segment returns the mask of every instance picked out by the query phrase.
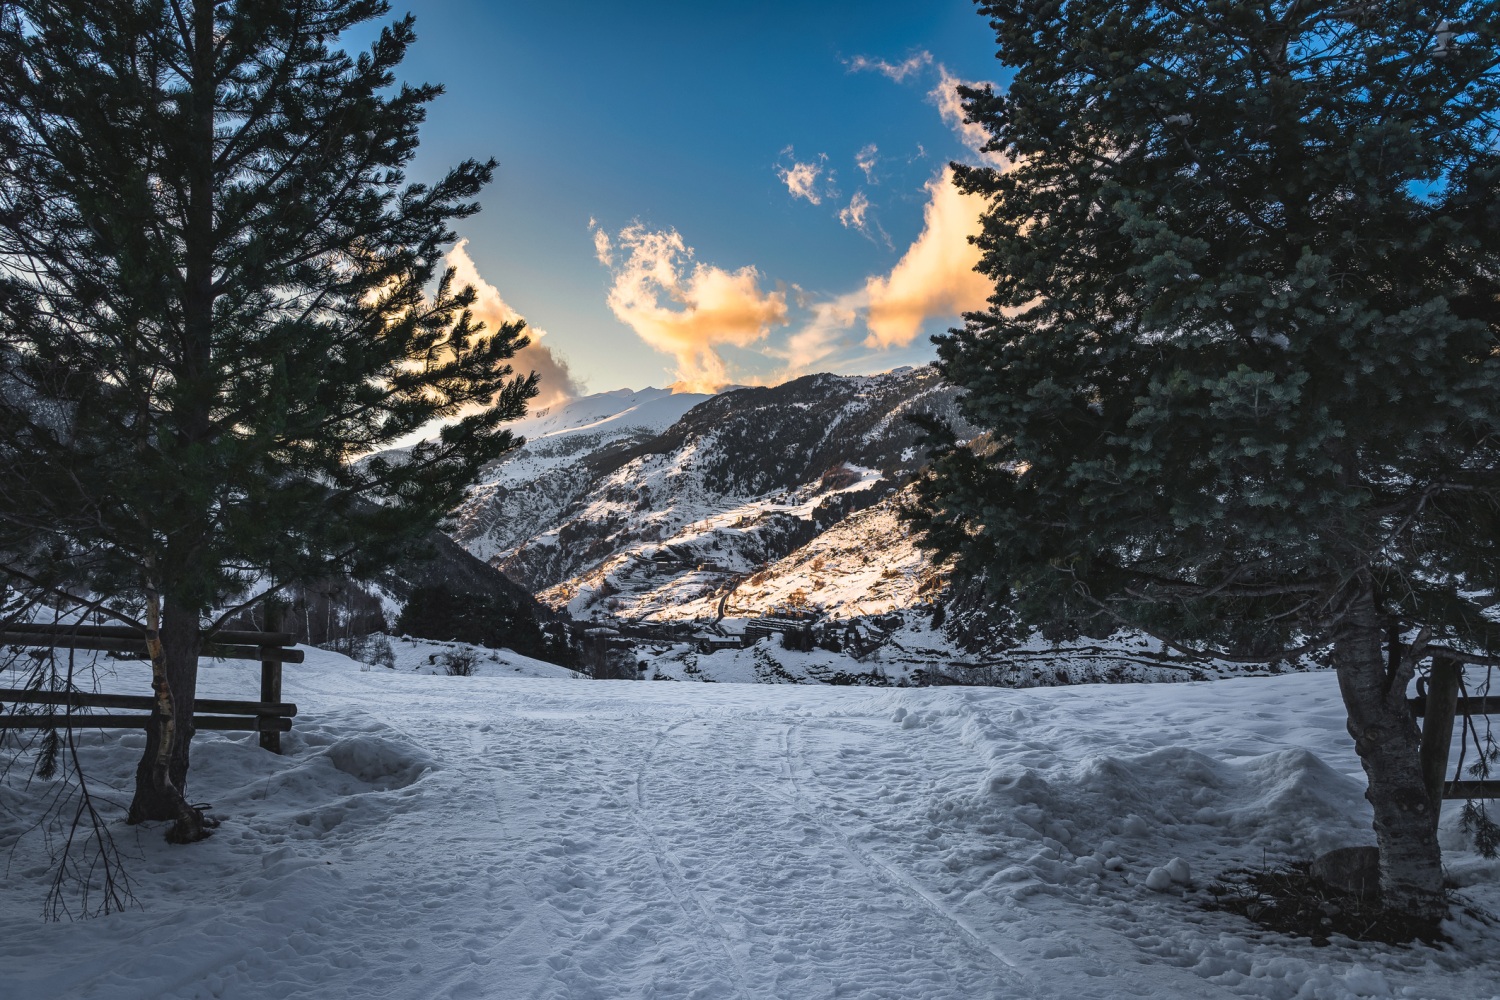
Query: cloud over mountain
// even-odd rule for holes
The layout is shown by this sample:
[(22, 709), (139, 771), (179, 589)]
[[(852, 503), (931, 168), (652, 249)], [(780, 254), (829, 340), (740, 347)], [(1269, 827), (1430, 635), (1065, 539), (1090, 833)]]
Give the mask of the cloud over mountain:
[(718, 348), (724, 345), (747, 347), (765, 338), (774, 327), (786, 325), (788, 310), (785, 291), (761, 289), (759, 270), (749, 265), (732, 271), (695, 261), (694, 251), (676, 230), (652, 230), (635, 223), (621, 231), (611, 246), (623, 259), (612, 266), (613, 280), (606, 300), (611, 311), (649, 345), (674, 357), (678, 381), (689, 391), (711, 391), (733, 380)]
[(885, 349), (911, 344), (928, 318), (953, 315), (983, 308), (993, 288), (989, 279), (973, 270), (981, 254), (967, 239), (979, 232), (979, 218), (984, 206), (982, 198), (961, 193), (954, 185), (952, 167), (947, 167), (927, 184), (928, 199), (922, 231), (888, 275), (868, 278), (867, 346)]
[[(544, 343), (545, 330), (528, 324), (525, 332), (531, 342), (514, 356), (511, 363), (517, 373), (536, 372), (540, 375), (540, 392), (531, 405), (534, 411), (580, 395), (581, 388), (571, 373), (567, 362)], [(492, 332), (507, 323), (523, 319), (522, 315), (505, 301), (496, 287), (481, 276), (467, 249), (468, 239), (461, 239), (446, 257), (447, 264), (454, 269), (458, 286), (471, 285), (477, 295), (471, 311)]]

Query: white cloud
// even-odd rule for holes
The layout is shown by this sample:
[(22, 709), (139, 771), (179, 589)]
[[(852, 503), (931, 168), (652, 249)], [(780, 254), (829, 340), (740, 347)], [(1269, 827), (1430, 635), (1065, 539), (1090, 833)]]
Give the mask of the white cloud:
[[(540, 377), (540, 393), (530, 404), (534, 411), (577, 396), (581, 388), (572, 375), (566, 362), (541, 341), (547, 336), (544, 330), (528, 325), (525, 332), (531, 343), (516, 354), (510, 363), (518, 373), (537, 372)], [(495, 286), (481, 277), (475, 264), (467, 250), (468, 239), (458, 241), (446, 258), (447, 265), (454, 269), (457, 286), (473, 286), (476, 297), (471, 309), (475, 318), (483, 323), (488, 330), (495, 331), (505, 324), (525, 318), (504, 300)]]
[(978, 89), (989, 84), (985, 82), (964, 81), (950, 73), (942, 64), (937, 64), (940, 76), (939, 82), (929, 94), (929, 98), (938, 108), (943, 121), (953, 130), (961, 142), (977, 157), (988, 165), (1003, 168), (1008, 162), (997, 152), (985, 150), (984, 146), (990, 140), (990, 134), (982, 125), (965, 121), (962, 100), (956, 90), (960, 85)]
[(881, 59), (863, 56), (857, 56), (844, 62), (850, 72), (875, 71), (896, 82), (902, 82), (906, 77), (918, 72), (932, 64), (933, 58), (930, 52), (921, 51), (898, 63), (892, 63)]
[(854, 228), (862, 232), (867, 232), (869, 201), (862, 191), (855, 193), (848, 206), (840, 210), (838, 214), (841, 222), (845, 227)]
[[(926, 201), (921, 232), (887, 273), (869, 275), (858, 288), (839, 295), (811, 295), (791, 285), (802, 320), (791, 333), (772, 339), (774, 329), (791, 325), (786, 291), (762, 289), (760, 272), (750, 265), (733, 271), (697, 262), (676, 230), (652, 231), (634, 224), (614, 239), (595, 231), (597, 256), (615, 275), (607, 300), (613, 313), (652, 346), (675, 357), (678, 377), (687, 388), (710, 389), (732, 382), (761, 382), (760, 376), (730, 370), (719, 350), (725, 345), (754, 349), (785, 364), (779, 378), (790, 378), (824, 367), (868, 366), (914, 342), (928, 322), (986, 308), (994, 285), (975, 270), (981, 255), (969, 239), (979, 233), (985, 199), (961, 193), (953, 184), (953, 168), (945, 167), (924, 186)], [(775, 170), (791, 195), (816, 205), (831, 201), (841, 225), (891, 246), (867, 191), (858, 189), (844, 204), (834, 187), (826, 153), (803, 163), (788, 146)], [(848, 63), (851, 71), (874, 71), (900, 82), (927, 68), (935, 68), (939, 82), (926, 93), (943, 120), (978, 161), (1005, 169), (1005, 159), (982, 148), (989, 138), (982, 126), (965, 122), (956, 88), (963, 82), (925, 52), (897, 64), (860, 56)], [(880, 149), (872, 142), (860, 148), (853, 159), (868, 183), (875, 184)], [(917, 144), (918, 158), (928, 153)]]
[(928, 199), (921, 233), (888, 275), (868, 278), (865, 289), (868, 301), (867, 325), (870, 332), (865, 345), (883, 349), (906, 346), (914, 340), (926, 319), (985, 308), (993, 287), (989, 279), (973, 270), (980, 258), (979, 250), (967, 240), (979, 232), (979, 218), (986, 205), (981, 197), (962, 193), (954, 186), (952, 167), (947, 167), (927, 184)]
[(612, 244), (608, 233), (601, 228), (596, 228), (595, 220), (590, 218), (590, 228), (593, 232), (593, 240), (596, 256), (601, 264), (607, 267), (613, 263)]
[(747, 347), (766, 337), (773, 327), (787, 324), (786, 292), (761, 290), (759, 272), (751, 265), (732, 271), (694, 261), (694, 252), (675, 230), (652, 231), (637, 223), (619, 232), (616, 246), (629, 257), (615, 268), (607, 302), (612, 312), (650, 346), (673, 356), (677, 366), (676, 375), (683, 388), (694, 391), (714, 390), (734, 380), (717, 348), (723, 345)]
[[(859, 56), (845, 62), (851, 72), (868, 71), (877, 72), (898, 83), (934, 65), (939, 73), (939, 82), (929, 93), (929, 98), (938, 108), (943, 121), (975, 156), (988, 165), (1002, 167), (1006, 164), (1000, 154), (983, 149), (990, 136), (983, 126), (965, 121), (962, 103), (956, 88), (961, 85), (978, 89), (989, 84), (983, 81), (966, 81), (952, 74), (943, 63), (936, 61), (930, 52), (922, 51), (899, 63), (893, 63), (875, 58)], [(870, 169), (857, 159), (869, 180)], [(919, 144), (919, 156), (925, 156), (925, 152)]]
[[(818, 181), (826, 166), (827, 154), (819, 154), (818, 159), (808, 162), (797, 162), (794, 157), (790, 167), (778, 164), (776, 168), (777, 175), (794, 198), (803, 198), (815, 205), (820, 204), (826, 193), (819, 190)], [(790, 146), (782, 151), (784, 155), (793, 156), (793, 150)]]
[(851, 198), (849, 204), (839, 210), (838, 217), (842, 225), (856, 230), (873, 242), (884, 243), (888, 248), (891, 244), (889, 236), (870, 213), (871, 203), (863, 191), (857, 191)]
[(806, 324), (788, 338), (784, 347), (767, 351), (786, 362), (787, 367), (780, 377), (790, 379), (816, 370), (816, 366), (848, 345), (850, 331), (857, 323), (860, 313), (867, 304), (867, 291), (863, 288), (835, 298), (809, 304), (812, 317)]

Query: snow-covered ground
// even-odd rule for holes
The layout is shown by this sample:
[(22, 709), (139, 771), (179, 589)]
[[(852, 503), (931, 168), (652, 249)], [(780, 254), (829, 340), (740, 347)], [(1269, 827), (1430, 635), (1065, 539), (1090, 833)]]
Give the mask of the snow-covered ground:
[[(464, 655), (475, 676), (517, 676), (537, 678), (581, 678), (580, 674), (566, 667), (522, 655), (507, 649), (492, 649), (463, 643), (402, 636), (389, 638), (396, 670), (449, 676), (455, 652)], [(381, 669), (373, 666), (368, 669)]]
[[(0, 995), (17, 1000), (355, 998), (743, 998), (1153, 998), (1394, 996), (1472, 1000), (1500, 995), (1500, 929), (1462, 914), (1448, 926), (1457, 944), (1406, 948), (1338, 942), (1325, 949), (1262, 931), (1238, 917), (1199, 908), (1204, 881), (1226, 868), (1307, 856), (1335, 845), (1370, 842), (1369, 814), (1331, 673), (1191, 684), (1008, 689), (896, 689), (583, 681), (483, 670), (472, 678), (370, 668), (312, 649), (304, 666), (287, 668), (286, 694), (301, 707), (284, 757), (263, 753), (249, 736), (200, 735), (189, 794), (224, 822), (213, 839), (187, 848), (166, 846), (159, 830), (116, 827), (144, 909), (69, 925), (40, 922), (49, 866), (33, 824), (44, 787), (13, 775), (0, 791), (0, 845), (10, 860), (0, 891)], [(1443, 824), (1450, 869), (1477, 907), (1500, 910), (1499, 866), (1466, 852), (1451, 813)], [(205, 694), (241, 698), (254, 693), (254, 665), (216, 664), (203, 669)], [(125, 787), (143, 739), (132, 733), (109, 762), (88, 737), (95, 771)], [(1146, 888), (1148, 875), (1181, 858), (1191, 875), (1161, 892)], [(114, 691), (139, 682), (120, 676), (102, 685)]]

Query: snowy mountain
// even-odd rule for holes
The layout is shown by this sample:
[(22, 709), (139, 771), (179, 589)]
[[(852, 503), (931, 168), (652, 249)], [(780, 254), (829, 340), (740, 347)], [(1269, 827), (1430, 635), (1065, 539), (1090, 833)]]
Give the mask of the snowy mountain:
[[(1170, 681), (1269, 672), (1176, 654), (1139, 635), (1084, 636), (1059, 644), (1016, 625), (975, 588), (950, 588), (947, 570), (919, 548), (899, 515), (924, 460), (921, 428), (907, 417), (921, 413), (948, 420), (960, 434), (973, 432), (958, 415), (955, 391), (931, 368), (906, 368), (875, 376), (812, 375), (775, 387), (740, 388), (711, 396), (676, 394), (660, 389), (599, 394), (538, 414), (516, 427), (527, 443), (491, 468), (459, 513), (456, 540), (573, 625), (577, 662), (606, 676), (679, 680), (884, 684), (973, 683), (1025, 686), (1100, 681)], [(589, 627), (611, 629), (609, 640), (584, 641)], [(1315, 669), (1312, 661), (1275, 668)]]
[[(956, 419), (955, 394), (932, 369), (904, 369), (876, 376), (813, 375), (775, 387), (740, 389), (705, 398), (648, 391), (588, 397), (517, 427), (529, 442), (487, 475), (460, 513), (457, 541), (556, 608), (581, 618), (596, 614), (651, 620), (756, 616), (788, 602), (844, 615), (909, 606), (935, 577), (894, 516), (894, 497), (920, 467), (919, 429), (904, 417), (921, 412)], [(899, 576), (903, 585), (876, 586)]]
[(499, 564), (530, 538), (553, 527), (566, 511), (583, 497), (599, 457), (647, 442), (677, 422), (688, 411), (711, 397), (703, 394), (673, 392), (669, 389), (648, 388), (640, 391), (621, 390), (588, 396), (541, 411), (510, 426), (512, 432), (526, 439), (526, 444), (497, 462), (458, 513), (457, 539), (476, 557)]
[[(951, 682), (1024, 686), (1091, 681), (1204, 679), (1247, 673), (1243, 666), (1180, 657), (1137, 635), (1120, 635), (1056, 645), (998, 616), (983, 596), (950, 590), (945, 566), (935, 565), (897, 515), (925, 458), (913, 414), (935, 415), (968, 432), (956, 408), (956, 393), (932, 368), (906, 368), (875, 376), (813, 375), (774, 387), (741, 388), (711, 396), (675, 394), (659, 389), (599, 394), (536, 415), (517, 427), (527, 444), (493, 466), (459, 513), (455, 540), (569, 620), (612, 629), (613, 637), (593, 654), (606, 675), (682, 680), (884, 684)], [(589, 659), (580, 630), (574, 637), (578, 656)]]

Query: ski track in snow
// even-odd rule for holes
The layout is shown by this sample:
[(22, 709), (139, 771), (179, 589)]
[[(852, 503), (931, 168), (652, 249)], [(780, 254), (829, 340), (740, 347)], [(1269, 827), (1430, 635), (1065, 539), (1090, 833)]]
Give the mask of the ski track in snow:
[[(287, 670), (287, 695), (302, 708), (282, 759), (263, 754), (249, 737), (199, 736), (191, 792), (225, 821), (213, 839), (186, 849), (163, 844), (159, 829), (115, 827), (146, 910), (72, 924), (40, 924), (46, 857), (22, 834), (27, 799), (0, 786), (0, 850), (16, 844), (0, 894), (0, 998), (22, 1000), (814, 1000), (1074, 1000), (1405, 996), (1481, 1000), (1500, 994), (1499, 932), (1469, 923), (1461, 949), (1311, 948), (1140, 885), (1148, 870), (1180, 854), (1204, 875), (1278, 851), (1299, 852), (1368, 838), (1368, 819), (1328, 675), (1188, 685), (1007, 691), (854, 689), (436, 677), (358, 668), (337, 655), (309, 650), (307, 666)], [(250, 672), (220, 665), (203, 670), (204, 696), (241, 697), (254, 686)], [(129, 734), (125, 754), (94, 755), (97, 774), (126, 786), (142, 736)], [(1500, 869), (1451, 851), (1477, 893)], [(1122, 871), (1104, 871), (1098, 858), (1123, 855)]]

